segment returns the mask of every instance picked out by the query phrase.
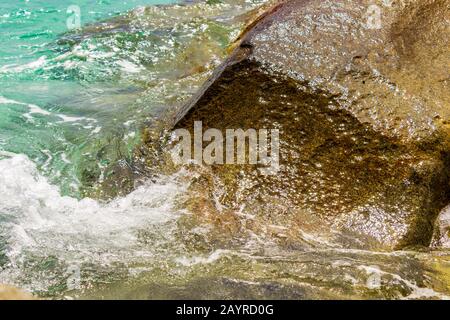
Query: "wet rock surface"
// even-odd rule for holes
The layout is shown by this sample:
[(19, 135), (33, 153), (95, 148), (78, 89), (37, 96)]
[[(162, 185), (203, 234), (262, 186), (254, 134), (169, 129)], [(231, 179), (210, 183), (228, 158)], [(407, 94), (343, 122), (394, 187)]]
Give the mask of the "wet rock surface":
[[(280, 133), (280, 171), (274, 175), (262, 175), (254, 165), (212, 165), (213, 179), (204, 178), (198, 187), (215, 199), (211, 211), (250, 213), (277, 225), (286, 227), (283, 238), (293, 238), (302, 230), (319, 233), (339, 231), (340, 235), (335, 241), (350, 247), (404, 248), (410, 246), (429, 246), (436, 217), (450, 199), (450, 124), (449, 66), (449, 4), (443, 0), (409, 1), (298, 1), (285, 1), (273, 7), (241, 36), (239, 44), (225, 63), (220, 66), (197, 94), (174, 118), (175, 128), (193, 129), (195, 121), (202, 121), (204, 129), (278, 129)], [(375, 26), (372, 18), (374, 2), (381, 13)], [(228, 221), (226, 225), (231, 226), (236, 223)]]

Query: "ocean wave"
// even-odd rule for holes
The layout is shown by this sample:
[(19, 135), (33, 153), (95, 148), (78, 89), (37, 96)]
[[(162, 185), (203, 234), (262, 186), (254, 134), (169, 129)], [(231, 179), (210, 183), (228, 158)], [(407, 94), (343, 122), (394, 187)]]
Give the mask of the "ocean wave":
[[(161, 178), (156, 182), (147, 182), (128, 195), (109, 202), (102, 202), (87, 198), (81, 200), (61, 195), (57, 186), (52, 185), (38, 171), (35, 164), (24, 155), (1, 152), (0, 156), (4, 157), (0, 162), (0, 236), (6, 240), (6, 256), (8, 261), (0, 272), (0, 282), (13, 283), (20, 282), (20, 278), (27, 274), (26, 266), (29, 259), (55, 257), (65, 265), (88, 263), (100, 264), (127, 263), (152, 258), (157, 247), (173, 240), (169, 232), (176, 219), (183, 213), (175, 208), (175, 200), (186, 187), (179, 182), (175, 176)], [(143, 242), (140, 236), (140, 231), (150, 229), (154, 234)], [(44, 283), (33, 283), (36, 287), (41, 287)]]

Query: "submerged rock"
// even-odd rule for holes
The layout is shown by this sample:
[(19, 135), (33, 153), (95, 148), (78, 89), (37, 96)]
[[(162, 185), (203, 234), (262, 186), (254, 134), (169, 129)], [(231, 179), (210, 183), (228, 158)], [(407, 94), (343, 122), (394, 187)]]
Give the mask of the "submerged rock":
[(223, 132), (227, 129), (278, 129), (280, 137), (280, 169), (276, 175), (262, 175), (255, 165), (215, 165), (211, 167), (215, 178), (213, 190), (208, 190), (221, 205), (234, 211), (255, 213), (285, 226), (304, 226), (315, 222), (354, 238), (350, 246), (361, 243), (392, 249), (418, 245), (429, 246), (438, 212), (450, 201), (450, 139), (449, 49), (450, 27), (446, 19), (450, 13), (448, 2), (444, 0), (398, 1), (316, 1), (292, 0), (273, 6), (242, 35), (236, 49), (192, 99), (174, 118), (175, 128), (185, 128), (193, 132), (194, 121), (202, 121), (203, 129), (216, 128)]

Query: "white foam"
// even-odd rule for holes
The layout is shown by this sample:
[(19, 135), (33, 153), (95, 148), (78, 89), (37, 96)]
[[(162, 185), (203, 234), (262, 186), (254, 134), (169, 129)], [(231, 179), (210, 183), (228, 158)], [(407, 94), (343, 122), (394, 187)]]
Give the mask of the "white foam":
[(50, 115), (51, 113), (43, 109), (36, 105), (32, 104), (30, 104), (14, 100), (8, 99), (2, 96), (0, 96), (0, 104), (13, 104), (24, 105), (28, 106), (29, 110), (29, 113), (34, 113), (46, 115)]
[(143, 70), (143, 66), (139, 66), (129, 61), (125, 60), (120, 60), (116, 62), (120, 67), (121, 67), (122, 71), (130, 73), (137, 73)]
[(84, 121), (92, 123), (96, 123), (97, 121), (96, 119), (85, 117), (80, 117), (70, 116), (58, 113), (52, 113), (34, 104), (31, 104), (15, 100), (10, 99), (0, 96), (0, 104), (14, 104), (27, 106), (29, 110), (28, 112), (24, 114), (24, 117), (31, 121), (33, 120), (33, 114), (40, 114), (46, 116), (52, 115), (62, 119), (58, 122), (75, 123)]
[[(46, 256), (54, 255), (67, 262), (74, 261), (87, 261), (109, 263), (120, 261), (129, 262), (134, 258), (151, 255), (155, 243), (149, 246), (139, 243), (139, 232), (151, 227), (174, 223), (181, 212), (174, 210), (174, 200), (185, 188), (173, 177), (162, 178), (156, 183), (148, 183), (138, 188), (126, 197), (120, 197), (108, 203), (104, 203), (88, 198), (80, 200), (61, 195), (57, 187), (49, 184), (46, 178), (39, 174), (35, 164), (24, 155), (15, 155), (0, 161), (0, 219), (2, 219), (2, 229), (7, 239), (7, 255), (10, 261), (10, 269), (18, 266), (25, 252)], [(162, 233), (169, 238), (170, 233), (166, 231)], [(153, 241), (164, 241), (162, 238)]]
[(76, 117), (70, 116), (59, 114), (58, 113), (58, 118), (59, 116), (62, 120), (62, 122), (75, 122), (80, 121), (84, 119), (83, 117)]
[(14, 100), (8, 99), (2, 96), (0, 96), (0, 104), (14, 104), (23, 105), (27, 106), (29, 110), (28, 112), (24, 114), (24, 117), (31, 121), (33, 120), (33, 118), (32, 114), (36, 114), (47, 115), (45, 116), (51, 115), (51, 113), (34, 104), (30, 104)]
[(0, 104), (7, 104), (16, 103), (16, 101), (8, 99), (2, 96), (0, 96)]
[(28, 105), (30, 112), (30, 113), (46, 115), (50, 115), (51, 113), (43, 109), (36, 105), (32, 104), (28, 104)]
[(36, 60), (25, 64), (19, 65), (15, 64), (7, 65), (0, 67), (0, 73), (18, 73), (28, 69), (36, 69), (43, 66), (47, 63), (47, 57), (45, 56), (41, 56)]

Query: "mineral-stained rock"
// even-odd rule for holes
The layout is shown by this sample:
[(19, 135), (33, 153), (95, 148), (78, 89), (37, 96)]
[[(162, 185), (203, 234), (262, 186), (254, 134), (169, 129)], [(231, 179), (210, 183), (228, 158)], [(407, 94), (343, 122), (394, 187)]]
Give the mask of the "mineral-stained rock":
[(224, 131), (229, 128), (280, 129), (280, 171), (274, 175), (262, 175), (254, 165), (213, 165), (212, 169), (224, 191), (220, 203), (230, 208), (258, 211), (263, 215), (306, 216), (320, 221), (334, 229), (345, 230), (366, 241), (373, 240), (385, 248), (401, 248), (406, 246), (429, 245), (436, 216), (450, 200), (450, 67), (450, 15), (449, 2), (445, 0), (373, 1), (291, 0), (273, 7), (241, 37), (239, 45), (190, 102), (184, 106), (174, 119), (175, 127), (193, 130), (194, 121), (202, 121), (203, 129), (216, 128)]

